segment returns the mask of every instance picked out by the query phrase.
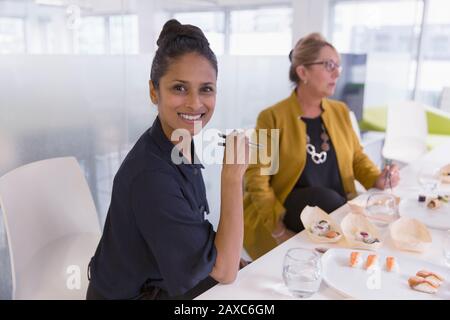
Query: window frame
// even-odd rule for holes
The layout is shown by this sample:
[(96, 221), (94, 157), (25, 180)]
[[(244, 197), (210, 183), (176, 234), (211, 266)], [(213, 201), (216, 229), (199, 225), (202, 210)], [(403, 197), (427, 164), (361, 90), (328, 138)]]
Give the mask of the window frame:
[[(428, 35), (427, 32), (430, 26), (428, 19), (429, 8), (430, 4), (430, 0), (415, 0), (421, 2), (423, 7), (422, 14), (420, 20), (419, 32), (417, 44), (417, 50), (415, 56), (412, 61), (416, 63), (416, 68), (414, 78), (414, 83), (411, 92), (411, 100), (419, 100), (420, 96), (421, 83), (422, 69), (424, 64), (425, 58), (425, 48), (426, 40)], [(329, 4), (330, 8), (328, 15), (328, 20), (333, 23), (328, 23), (327, 34), (330, 38), (333, 31), (333, 24), (335, 20), (335, 8), (337, 4), (346, 2), (349, 3), (353, 2), (357, 3), (357, 0), (330, 0)], [(380, 2), (386, 0), (365, 0), (365, 2), (374, 2), (372, 3)], [(403, 0), (396, 0), (401, 1)]]
[[(224, 32), (224, 50), (223, 55), (230, 56), (236, 56), (235, 54), (231, 54), (230, 48), (231, 34), (231, 11), (245, 11), (262, 9), (285, 8), (293, 10), (292, 1), (286, 1), (272, 4), (268, 4), (252, 5), (251, 4), (245, 5), (217, 6), (206, 8), (196, 8), (173, 10), (167, 10), (169, 18), (174, 18), (176, 14), (180, 13), (201, 12), (224, 12), (224, 24), (223, 28)], [(291, 34), (293, 31), (292, 25), (291, 27)]]

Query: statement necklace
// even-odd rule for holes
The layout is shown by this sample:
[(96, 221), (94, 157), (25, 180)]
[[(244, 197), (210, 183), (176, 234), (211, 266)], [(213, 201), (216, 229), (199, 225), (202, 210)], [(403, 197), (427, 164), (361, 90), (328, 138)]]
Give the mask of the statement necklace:
[(307, 146), (306, 144), (307, 153), (311, 155), (311, 158), (314, 163), (319, 164), (326, 162), (327, 158), (327, 151), (329, 151), (330, 147), (329, 142), (328, 144), (329, 138), (329, 137), (322, 123), (321, 128), (322, 126), (322, 132), (320, 136), (322, 140), (321, 147), (322, 152), (316, 152), (316, 147), (310, 143), (311, 139), (307, 133)]

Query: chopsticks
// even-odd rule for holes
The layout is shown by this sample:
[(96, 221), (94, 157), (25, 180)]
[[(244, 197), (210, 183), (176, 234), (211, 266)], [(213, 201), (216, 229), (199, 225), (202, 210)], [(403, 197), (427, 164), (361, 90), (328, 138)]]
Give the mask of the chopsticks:
[[(262, 148), (265, 146), (262, 144), (260, 144), (252, 142), (248, 142), (250, 146), (253, 146), (258, 148)], [(226, 138), (226, 135), (222, 133), (218, 133), (219, 137), (224, 138)], [(224, 142), (219, 142), (219, 146), (224, 146), (227, 144)]]
[[(391, 175), (390, 168), (386, 171), (385, 176), (385, 185), (387, 180), (388, 181), (390, 190), (391, 190), (392, 193), (392, 190)], [(392, 165), (392, 160), (390, 159), (386, 159), (385, 162), (385, 167), (390, 167)]]

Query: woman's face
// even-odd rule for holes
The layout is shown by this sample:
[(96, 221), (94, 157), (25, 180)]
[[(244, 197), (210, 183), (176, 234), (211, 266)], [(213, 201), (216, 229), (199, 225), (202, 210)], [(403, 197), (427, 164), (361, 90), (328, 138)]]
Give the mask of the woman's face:
[(217, 75), (215, 70), (209, 61), (204, 57), (196, 53), (189, 53), (177, 58), (171, 62), (167, 71), (159, 80), (159, 87), (157, 90), (150, 80), (150, 93), (152, 102), (158, 106), (159, 117), (161, 122), (164, 133), (170, 140), (173, 131), (177, 129), (185, 129), (189, 131), (191, 135), (199, 133), (194, 131), (194, 122), (201, 123), (202, 128), (208, 123), (212, 116), (214, 110), (216, 97), (216, 79)]
[[(307, 80), (307, 84), (301, 83), (304, 87), (309, 89), (314, 95), (322, 98), (332, 96), (335, 91), (337, 81), (340, 75), (339, 68), (336, 67), (331, 71), (327, 69), (325, 64), (315, 64), (304, 67), (302, 66), (304, 74), (299, 76), (303, 80)], [(331, 61), (340, 66), (340, 58), (337, 52), (333, 48), (326, 46), (320, 50), (318, 58), (313, 62)]]

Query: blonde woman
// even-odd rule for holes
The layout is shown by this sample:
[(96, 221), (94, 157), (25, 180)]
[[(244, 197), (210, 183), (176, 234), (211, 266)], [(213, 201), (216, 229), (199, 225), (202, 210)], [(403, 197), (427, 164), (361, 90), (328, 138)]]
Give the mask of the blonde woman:
[(341, 70), (339, 52), (318, 33), (313, 33), (299, 40), (289, 56), (291, 61), (289, 76), (295, 87), (290, 96), (274, 105), (262, 111), (258, 116), (256, 129), (279, 129), (279, 171), (273, 175), (261, 175), (262, 164), (250, 165), (245, 175), (244, 218), (245, 227), (244, 246), (251, 257), (255, 259), (294, 235), (304, 228), (299, 218), (301, 210), (307, 205), (320, 207), (328, 213), (343, 205), (347, 200), (355, 195), (355, 179), (362, 183), (363, 187), (384, 189), (387, 171), (391, 176), (391, 185), (395, 186), (400, 179), (397, 166), (386, 167), (382, 173), (363, 151), (353, 130), (347, 106), (343, 102), (327, 99), (334, 93)]

